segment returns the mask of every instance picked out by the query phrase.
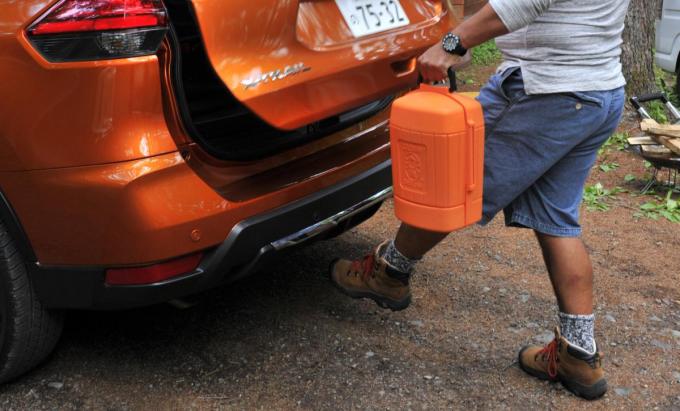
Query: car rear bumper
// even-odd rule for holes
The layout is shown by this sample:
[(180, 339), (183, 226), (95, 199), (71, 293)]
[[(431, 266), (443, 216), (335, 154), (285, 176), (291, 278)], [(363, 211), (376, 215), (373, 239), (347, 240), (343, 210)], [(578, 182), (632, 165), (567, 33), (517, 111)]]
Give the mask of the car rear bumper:
[(275, 255), (285, 250), (316, 239), (327, 238), (363, 221), (371, 216), (391, 193), (391, 162), (387, 160), (360, 174), (281, 207), (245, 219), (234, 226), (222, 244), (206, 253), (199, 267), (193, 272), (154, 284), (127, 286), (110, 286), (105, 284), (105, 268), (89, 268), (47, 267), (36, 264), (30, 268), (33, 285), (41, 301), (49, 308), (68, 309), (121, 309), (149, 305), (187, 296), (239, 279), (263, 266)]

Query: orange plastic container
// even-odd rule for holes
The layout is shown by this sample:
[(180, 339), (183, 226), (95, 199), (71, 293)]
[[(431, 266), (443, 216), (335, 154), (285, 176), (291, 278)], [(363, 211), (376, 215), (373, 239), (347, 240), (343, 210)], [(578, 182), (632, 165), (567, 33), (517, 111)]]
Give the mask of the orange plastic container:
[(484, 155), (484, 123), (481, 105), (474, 98), (450, 91), (445, 87), (422, 84), (419, 89), (409, 93), (393, 102), (391, 114), (391, 149), (393, 165), (394, 204), (396, 216), (405, 223), (415, 227), (438, 232), (448, 232), (460, 229), (481, 220), (482, 210), (483, 161)]

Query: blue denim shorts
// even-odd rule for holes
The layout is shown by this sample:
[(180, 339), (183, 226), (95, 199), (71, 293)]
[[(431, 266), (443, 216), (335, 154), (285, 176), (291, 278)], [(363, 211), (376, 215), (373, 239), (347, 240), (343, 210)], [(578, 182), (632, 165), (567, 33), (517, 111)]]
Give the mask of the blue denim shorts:
[(585, 182), (596, 159), (598, 149), (616, 129), (622, 115), (625, 98), (623, 88), (613, 90), (532, 95), (525, 94), (521, 68), (510, 68), (502, 73), (494, 75), (481, 91), (478, 100), (483, 105), (486, 131), (483, 218), (481, 224), (487, 224), (500, 210), (504, 211), (506, 225), (529, 228), (548, 235), (563, 237), (577, 237), (581, 235), (579, 213)]

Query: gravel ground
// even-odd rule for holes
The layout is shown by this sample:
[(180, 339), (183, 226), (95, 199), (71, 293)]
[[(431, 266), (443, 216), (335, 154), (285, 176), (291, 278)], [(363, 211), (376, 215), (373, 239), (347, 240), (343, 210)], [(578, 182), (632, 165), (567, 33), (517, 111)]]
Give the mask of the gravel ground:
[[(374, 218), (347, 234), (286, 255), (276, 267), (237, 284), (205, 294), (191, 308), (181, 309), (166, 305), (124, 312), (102, 313), (72, 312), (59, 347), (45, 365), (14, 383), (0, 387), (0, 409), (186, 409), (503, 409), (571, 409), (587, 405), (556, 384), (537, 381), (521, 373), (515, 362), (517, 349), (525, 343), (549, 341), (556, 314), (554, 300), (533, 235), (525, 230), (503, 228), (499, 218), (488, 228), (471, 228), (452, 236), (421, 263), (413, 283), (414, 303), (406, 312), (390, 313), (367, 301), (350, 300), (336, 291), (325, 277), (328, 264), (337, 255), (359, 257), (376, 243), (394, 234), (397, 224), (389, 203)], [(615, 199), (609, 212), (584, 212), (585, 239), (592, 254), (596, 273), (597, 339), (604, 352), (611, 391), (601, 400), (588, 405), (594, 409), (645, 409), (680, 410), (680, 254), (678, 250), (678, 225), (666, 221), (636, 220), (632, 213), (644, 199), (624, 193)], [(591, 181), (601, 181), (608, 187), (622, 184), (625, 173), (644, 174), (641, 162), (625, 153), (612, 152), (606, 161), (617, 161), (622, 167), (611, 173), (594, 172)], [(632, 191), (640, 187), (634, 181), (625, 187)]]

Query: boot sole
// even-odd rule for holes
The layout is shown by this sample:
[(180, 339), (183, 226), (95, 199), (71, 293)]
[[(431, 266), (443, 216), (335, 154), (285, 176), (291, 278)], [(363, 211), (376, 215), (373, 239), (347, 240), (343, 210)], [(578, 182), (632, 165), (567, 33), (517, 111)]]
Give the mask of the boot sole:
[(608, 391), (608, 386), (607, 381), (603, 379), (592, 385), (586, 386), (574, 381), (564, 380), (560, 379), (560, 381), (564, 387), (576, 395), (581, 397), (587, 400), (594, 400), (598, 399), (604, 395)]
[(525, 367), (521, 360), (523, 352), (530, 347), (526, 346), (521, 349), (518, 355), (518, 362), (521, 369), (526, 373), (538, 379), (554, 382), (558, 381), (569, 391), (578, 396), (587, 400), (595, 400), (603, 396), (608, 391), (608, 384), (605, 378), (592, 385), (584, 385), (575, 381), (564, 379), (558, 374), (557, 379), (553, 379), (546, 373), (527, 367)]
[(339, 291), (348, 296), (355, 299), (368, 299), (373, 300), (376, 304), (382, 308), (389, 309), (392, 311), (401, 311), (407, 308), (411, 302), (411, 295), (402, 300), (395, 300), (370, 292), (354, 291), (346, 289), (341, 286), (333, 279), (332, 275), (334, 267), (338, 260), (337, 258), (331, 262), (329, 269), (329, 278), (333, 284)]

